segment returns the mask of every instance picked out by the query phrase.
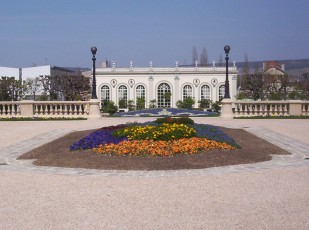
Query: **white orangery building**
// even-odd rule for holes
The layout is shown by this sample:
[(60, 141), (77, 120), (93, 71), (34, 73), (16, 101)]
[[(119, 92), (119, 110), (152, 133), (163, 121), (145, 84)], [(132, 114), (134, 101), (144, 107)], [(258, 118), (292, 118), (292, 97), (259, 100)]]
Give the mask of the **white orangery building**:
[[(172, 107), (176, 108), (177, 101), (190, 97), (194, 98), (195, 102), (194, 108), (198, 108), (198, 101), (202, 99), (208, 99), (214, 102), (225, 96), (224, 95), (226, 72), (226, 67), (216, 67), (214, 62), (212, 66), (202, 67), (196, 66), (184, 67), (178, 66), (177, 61), (175, 67), (153, 67), (151, 62), (148, 68), (133, 67), (132, 62), (130, 68), (116, 68), (114, 62), (112, 67), (96, 68), (96, 75), (97, 95), (101, 102), (105, 100), (113, 101), (119, 107), (119, 100), (124, 99), (126, 102), (132, 100), (135, 104), (138, 98), (145, 98), (145, 108), (149, 108), (150, 101), (155, 102), (156, 107)], [(233, 66), (229, 66), (229, 72), (230, 96), (234, 101), (237, 91), (237, 68), (234, 62)], [(165, 96), (170, 94), (170, 98)]]

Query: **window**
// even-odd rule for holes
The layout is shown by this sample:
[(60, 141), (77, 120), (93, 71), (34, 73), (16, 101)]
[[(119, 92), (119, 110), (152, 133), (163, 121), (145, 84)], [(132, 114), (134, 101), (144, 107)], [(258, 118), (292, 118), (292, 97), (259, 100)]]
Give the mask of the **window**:
[(219, 88), (219, 99), (220, 99), (224, 98), (225, 92), (225, 85), (221, 85)]
[(162, 83), (158, 86), (157, 93), (157, 104), (158, 108), (163, 107), (170, 107), (171, 105), (171, 90), (170, 86), (166, 83)]
[(145, 87), (142, 85), (138, 85), (136, 88), (136, 98), (145, 98)]
[(138, 85), (136, 88), (136, 108), (139, 109), (144, 109), (145, 107), (145, 87), (142, 85)]
[(101, 88), (101, 99), (102, 103), (104, 101), (109, 101), (110, 99), (110, 89), (107, 85), (103, 85)]
[(118, 102), (119, 108), (126, 108), (127, 106), (127, 102), (128, 94), (127, 87), (125, 85), (121, 85), (118, 89), (118, 100), (119, 100)]
[(210, 100), (211, 99), (210, 96), (210, 87), (207, 85), (203, 85), (201, 88), (201, 95), (200, 93), (201, 97), (201, 100), (206, 99), (206, 100)]
[(185, 85), (183, 88), (183, 100), (184, 100), (189, 97), (193, 98), (192, 87), (189, 85)]

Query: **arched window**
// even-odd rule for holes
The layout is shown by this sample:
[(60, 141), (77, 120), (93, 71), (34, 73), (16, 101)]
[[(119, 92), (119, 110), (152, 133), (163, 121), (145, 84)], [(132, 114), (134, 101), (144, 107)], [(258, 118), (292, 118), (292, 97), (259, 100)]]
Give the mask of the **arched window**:
[(188, 85), (185, 85), (183, 88), (183, 100), (184, 100), (189, 97), (191, 97), (192, 99), (193, 95), (192, 90), (192, 86)]
[(225, 94), (225, 85), (221, 85), (219, 88), (219, 99), (223, 98)]
[(210, 97), (210, 87), (207, 85), (203, 85), (201, 88), (201, 98), (199, 99), (203, 100), (204, 99), (208, 100), (212, 99)]
[(109, 101), (110, 99), (110, 90), (109, 86), (105, 85), (104, 84), (101, 88), (101, 101)]
[(163, 107), (170, 107), (171, 105), (171, 90), (170, 86), (166, 83), (162, 83), (158, 86), (157, 93), (157, 104), (158, 108)]
[(136, 88), (136, 109), (144, 109), (145, 107), (145, 87), (142, 85), (138, 85)]
[(119, 99), (118, 104), (119, 108), (126, 108), (127, 106), (127, 102), (128, 94), (127, 87), (125, 85), (121, 85), (118, 89), (118, 101)]
[(108, 100), (109, 102), (110, 100), (110, 90), (109, 86), (105, 85), (104, 84), (101, 88), (101, 105), (103, 109), (106, 108)]

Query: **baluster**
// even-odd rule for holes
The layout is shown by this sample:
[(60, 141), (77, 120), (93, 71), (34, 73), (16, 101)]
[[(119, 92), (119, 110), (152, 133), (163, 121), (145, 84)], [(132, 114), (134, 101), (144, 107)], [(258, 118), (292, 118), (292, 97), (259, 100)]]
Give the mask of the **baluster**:
[(251, 105), (252, 109), (252, 115), (255, 115), (256, 113), (256, 105), (254, 104)]
[(39, 113), (38, 108), (38, 104), (34, 104), (34, 115), (38, 116), (38, 111)]
[(275, 104), (272, 104), (271, 107), (272, 111), (272, 115), (274, 115), (276, 112), (276, 108)]
[(240, 115), (240, 104), (236, 104), (236, 109), (237, 115)]
[(245, 115), (246, 107), (245, 103), (244, 105), (243, 103), (241, 106), (242, 111), (242, 115)]
[(260, 112), (261, 106), (262, 105), (258, 104), (256, 106), (256, 112), (258, 116), (260, 116)]

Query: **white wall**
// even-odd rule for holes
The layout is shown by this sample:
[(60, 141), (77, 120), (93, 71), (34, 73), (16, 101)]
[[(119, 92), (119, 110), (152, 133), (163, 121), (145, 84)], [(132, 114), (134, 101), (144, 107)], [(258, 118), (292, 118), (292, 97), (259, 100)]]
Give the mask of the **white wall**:
[[(43, 75), (51, 75), (51, 66), (49, 65), (45, 65), (47, 66), (42, 66), (32, 67), (22, 68), (22, 80), (26, 80), (28, 78), (34, 78)], [(19, 79), (19, 68), (4, 67), (0, 67), (0, 77), (4, 76), (7, 77), (14, 77), (17, 79)]]
[(33, 78), (38, 77), (42, 75), (44, 76), (47, 75), (51, 75), (51, 66), (49, 65), (45, 65), (47, 66), (41, 66), (25, 68), (22, 68), (22, 79), (25, 80), (28, 78)]
[(14, 77), (18, 79), (19, 77), (19, 69), (17, 68), (4, 67), (0, 67), (0, 77)]

